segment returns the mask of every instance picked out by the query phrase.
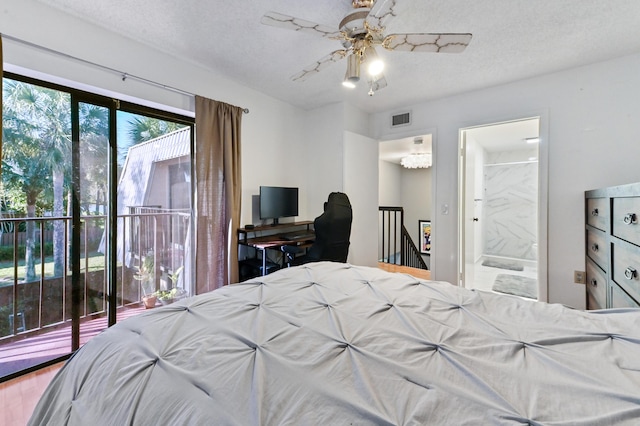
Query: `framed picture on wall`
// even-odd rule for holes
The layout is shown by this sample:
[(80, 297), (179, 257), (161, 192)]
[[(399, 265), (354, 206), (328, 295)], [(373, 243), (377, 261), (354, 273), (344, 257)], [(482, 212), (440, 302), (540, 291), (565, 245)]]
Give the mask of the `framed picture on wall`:
[(422, 254), (430, 254), (431, 248), (431, 221), (427, 220), (419, 220), (420, 252)]

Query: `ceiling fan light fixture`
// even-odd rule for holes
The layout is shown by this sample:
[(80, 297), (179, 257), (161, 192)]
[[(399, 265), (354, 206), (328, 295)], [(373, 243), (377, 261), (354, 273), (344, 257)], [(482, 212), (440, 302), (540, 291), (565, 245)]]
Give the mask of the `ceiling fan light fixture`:
[(370, 64), (369, 65), (369, 74), (373, 76), (377, 76), (378, 75), (383, 71), (384, 67), (384, 63), (380, 60), (379, 59), (374, 62)]
[(344, 86), (353, 87), (360, 79), (360, 66), (364, 65), (367, 74), (365, 78), (369, 84), (369, 96), (388, 85), (383, 73), (385, 64), (378, 56), (374, 46), (382, 46), (385, 50), (396, 51), (442, 53), (459, 53), (465, 50), (472, 37), (471, 33), (405, 33), (385, 34), (385, 28), (390, 19), (397, 15), (397, 0), (349, 0), (353, 7), (340, 22), (336, 31), (335, 27), (320, 24), (276, 12), (268, 12), (260, 19), (263, 24), (321, 36), (326, 38), (340, 41), (342, 48), (326, 55), (296, 74), (291, 76), (291, 80), (301, 82), (316, 74), (329, 65), (342, 59), (347, 59), (347, 72), (343, 82)]
[(384, 63), (377, 54), (373, 46), (367, 48), (365, 53), (368, 73), (372, 76), (376, 76), (382, 73), (384, 69)]
[(343, 86), (350, 89), (354, 89), (356, 86), (356, 84), (345, 76), (345, 78), (342, 83)]
[(348, 56), (347, 69), (345, 77), (345, 81), (350, 81), (355, 87), (355, 83), (359, 81), (360, 77), (360, 63), (359, 59), (356, 54), (352, 54)]
[(352, 0), (352, 5), (354, 9), (361, 8), (370, 8), (373, 6), (374, 0)]

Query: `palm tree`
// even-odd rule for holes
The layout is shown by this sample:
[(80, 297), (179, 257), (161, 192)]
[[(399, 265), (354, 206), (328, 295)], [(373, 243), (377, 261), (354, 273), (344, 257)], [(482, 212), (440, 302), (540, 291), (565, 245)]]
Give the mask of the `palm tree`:
[(123, 164), (128, 152), (129, 148), (133, 146), (159, 137), (184, 127), (184, 125), (174, 122), (167, 121), (145, 116), (135, 115), (129, 115), (126, 119), (126, 123), (128, 127), (127, 136), (128, 140), (118, 140), (118, 148), (119, 164)]
[(80, 123), (80, 154), (81, 160), (80, 164), (81, 172), (81, 201), (88, 211), (90, 203), (95, 206), (94, 213), (98, 214), (101, 212), (99, 206), (106, 201), (108, 186), (108, 170), (109, 131), (108, 108), (86, 103), (80, 103), (79, 119)]
[[(3, 131), (5, 140), (4, 151), (3, 178), (8, 186), (21, 187), (26, 196), (26, 211), (28, 219), (36, 217), (36, 205), (42, 194), (52, 188), (53, 192), (53, 214), (57, 217), (64, 215), (63, 200), (65, 177), (70, 166), (70, 98), (67, 93), (35, 86), (31, 84), (5, 79), (3, 98)], [(33, 221), (26, 221), (25, 281), (35, 281), (35, 233), (36, 227)], [(60, 276), (64, 270), (63, 250), (64, 244), (64, 225), (59, 221), (54, 221), (54, 274)]]
[[(52, 212), (54, 217), (65, 216), (64, 197), (65, 191), (70, 190), (71, 148), (71, 114), (70, 95), (64, 92), (45, 88), (26, 83), (5, 79), (3, 110), (3, 132), (5, 136), (4, 153), (4, 180), (7, 188), (20, 188), (25, 192), (27, 217), (35, 217), (37, 201), (53, 196)], [(91, 198), (90, 194), (106, 194), (108, 135), (108, 108), (80, 102), (81, 173), (82, 191), (85, 198)], [(56, 219), (53, 223), (54, 267), (54, 277), (63, 275), (65, 268), (64, 249), (65, 241), (64, 222)], [(27, 238), (25, 259), (26, 267), (25, 281), (35, 280), (35, 225), (31, 220), (27, 225)]]
[[(70, 97), (68, 93), (4, 78), (3, 105), (3, 134), (4, 138), (3, 179), (5, 192), (15, 194), (19, 189), (24, 195), (27, 217), (36, 217), (36, 208), (52, 208), (54, 217), (65, 216), (65, 191), (70, 191), (71, 145), (71, 112)], [(107, 178), (109, 135), (108, 108), (80, 102), (80, 116), (81, 201), (86, 207), (91, 203), (97, 205), (106, 200), (108, 185)], [(183, 127), (177, 123), (146, 117), (132, 115), (129, 121), (129, 141), (120, 144), (120, 155), (127, 152), (130, 146), (153, 139)], [(54, 276), (61, 276), (64, 272), (64, 222), (54, 220)], [(26, 271), (25, 281), (35, 280), (35, 224), (30, 220), (27, 224)], [(52, 206), (43, 204), (43, 200), (53, 200)]]
[(129, 123), (129, 135), (134, 144), (136, 144), (151, 140), (184, 127), (184, 126), (177, 123), (158, 119), (144, 116), (133, 116)]

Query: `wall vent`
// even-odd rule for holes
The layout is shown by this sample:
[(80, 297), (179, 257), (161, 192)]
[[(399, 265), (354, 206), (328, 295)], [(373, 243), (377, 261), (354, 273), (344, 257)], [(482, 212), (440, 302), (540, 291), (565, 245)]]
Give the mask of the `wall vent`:
[(391, 126), (393, 127), (410, 125), (411, 123), (411, 116), (410, 112), (407, 112), (398, 114), (392, 116), (392, 121)]

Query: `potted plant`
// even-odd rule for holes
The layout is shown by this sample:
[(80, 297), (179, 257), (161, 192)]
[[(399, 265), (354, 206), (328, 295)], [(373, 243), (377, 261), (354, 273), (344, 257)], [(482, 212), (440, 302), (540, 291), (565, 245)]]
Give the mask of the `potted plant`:
[(168, 275), (168, 277), (172, 283), (172, 288), (169, 290), (160, 290), (156, 292), (157, 297), (163, 305), (169, 304), (184, 297), (187, 293), (182, 289), (177, 287), (177, 283), (180, 275), (184, 267), (180, 266), (174, 273)]
[(143, 295), (142, 300), (145, 307), (145, 309), (150, 309), (155, 307), (157, 301), (157, 297), (155, 293), (154, 293), (147, 295)]
[(155, 267), (153, 251), (149, 250), (138, 268), (138, 272), (132, 277), (141, 282), (142, 294), (142, 300), (146, 309), (155, 307), (157, 299), (157, 293), (155, 290)]

